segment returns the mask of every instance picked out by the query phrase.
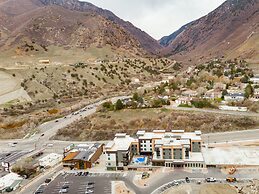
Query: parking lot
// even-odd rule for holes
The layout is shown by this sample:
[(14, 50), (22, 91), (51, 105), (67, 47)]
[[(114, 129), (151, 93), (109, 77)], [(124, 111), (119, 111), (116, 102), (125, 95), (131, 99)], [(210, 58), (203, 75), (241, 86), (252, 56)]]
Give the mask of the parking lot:
[(115, 173), (97, 173), (75, 172), (71, 173), (67, 173), (59, 175), (56, 179), (49, 183), (50, 184), (43, 189), (41, 189), (42, 192), (46, 194), (64, 193), (73, 194), (85, 194), (89, 193), (104, 194), (110, 194), (112, 193), (111, 188), (111, 181), (115, 180), (120, 177), (121, 177), (125, 176), (123, 174)]

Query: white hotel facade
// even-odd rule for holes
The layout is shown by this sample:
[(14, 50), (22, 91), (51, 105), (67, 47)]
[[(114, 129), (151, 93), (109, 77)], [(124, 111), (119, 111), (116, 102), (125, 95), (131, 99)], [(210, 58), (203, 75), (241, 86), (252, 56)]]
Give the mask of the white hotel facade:
[[(190, 132), (186, 132), (183, 130), (173, 130), (169, 131), (161, 130), (154, 130), (151, 132), (147, 132), (142, 130), (137, 132), (135, 137), (131, 137), (128, 135), (123, 133), (119, 134), (116, 134), (114, 140), (110, 142), (105, 146), (104, 150), (106, 158), (106, 166), (108, 170), (118, 170), (138, 168), (149, 167), (147, 168), (160, 166), (182, 168), (184, 167), (201, 168), (205, 167), (203, 156), (201, 151), (202, 143), (201, 135), (201, 131)], [(132, 158), (140, 156), (144, 156), (148, 159), (149, 163), (144, 165), (145, 164), (137, 165), (137, 166), (132, 164)]]

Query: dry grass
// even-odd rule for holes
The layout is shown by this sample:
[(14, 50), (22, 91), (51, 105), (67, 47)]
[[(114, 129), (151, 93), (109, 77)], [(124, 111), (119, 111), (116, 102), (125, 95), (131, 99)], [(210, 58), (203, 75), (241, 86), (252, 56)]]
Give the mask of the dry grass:
[(170, 189), (163, 194), (186, 194), (190, 193), (195, 194), (237, 194), (237, 192), (235, 188), (229, 185), (225, 184), (210, 184), (198, 185), (189, 184), (185, 185), (182, 185), (178, 187)]
[(164, 129), (168, 130), (173, 129), (184, 129), (187, 131), (202, 130), (203, 133), (214, 132), (219, 132), (237, 130), (244, 130), (254, 128), (259, 125), (259, 120), (255, 118), (251, 118), (242, 116), (222, 115), (223, 114), (204, 113), (176, 111), (161, 109), (144, 109), (140, 110), (125, 110), (105, 113), (99, 112), (88, 118), (83, 119), (63, 129), (59, 130), (55, 138), (63, 140), (108, 140), (113, 138), (116, 132), (125, 132), (132, 135), (139, 129), (147, 129), (151, 130), (156, 129)]

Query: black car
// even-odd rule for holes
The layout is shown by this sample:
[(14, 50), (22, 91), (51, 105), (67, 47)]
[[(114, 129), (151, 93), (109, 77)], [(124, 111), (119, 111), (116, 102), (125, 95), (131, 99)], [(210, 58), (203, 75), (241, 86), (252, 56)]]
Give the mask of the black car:
[(83, 172), (80, 172), (79, 171), (78, 176), (82, 176), (83, 174)]
[(188, 177), (185, 178), (186, 183), (190, 183), (190, 178)]
[(51, 179), (47, 179), (46, 178), (45, 183), (50, 183), (51, 181)]
[(88, 172), (84, 172), (83, 175), (86, 176), (90, 173)]
[(69, 185), (64, 185), (63, 184), (62, 189), (68, 189), (69, 187)]

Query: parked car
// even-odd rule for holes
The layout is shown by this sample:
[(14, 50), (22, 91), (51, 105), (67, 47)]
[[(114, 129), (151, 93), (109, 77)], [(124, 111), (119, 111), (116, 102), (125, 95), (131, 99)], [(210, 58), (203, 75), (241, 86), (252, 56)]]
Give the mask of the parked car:
[(68, 189), (69, 187), (70, 186), (66, 184), (62, 186), (62, 189)]
[(178, 186), (179, 185), (178, 181), (174, 180), (173, 183), (173, 185)]
[(228, 182), (236, 182), (237, 181), (235, 177), (227, 177), (226, 180)]
[(51, 179), (49, 178), (45, 180), (45, 183), (50, 183), (51, 181)]
[(60, 188), (59, 193), (67, 193), (69, 191), (66, 189), (61, 189)]
[(143, 172), (142, 175), (143, 176), (140, 178), (145, 179), (149, 178), (150, 174), (147, 172)]
[(86, 176), (90, 173), (88, 172), (84, 172), (83, 175)]
[(206, 178), (206, 182), (216, 182), (216, 179), (212, 177), (208, 177), (210, 178)]
[(188, 177), (185, 178), (186, 183), (190, 183), (190, 178)]

